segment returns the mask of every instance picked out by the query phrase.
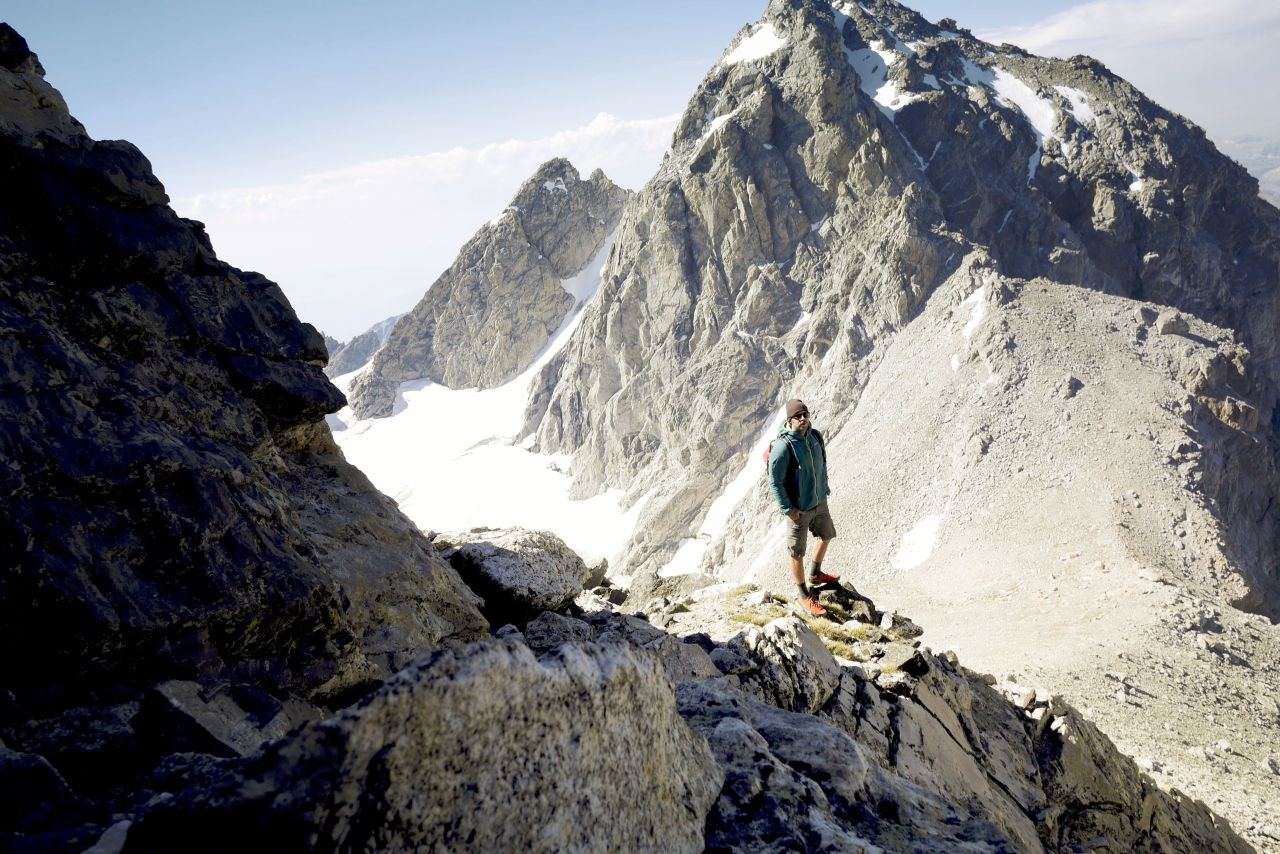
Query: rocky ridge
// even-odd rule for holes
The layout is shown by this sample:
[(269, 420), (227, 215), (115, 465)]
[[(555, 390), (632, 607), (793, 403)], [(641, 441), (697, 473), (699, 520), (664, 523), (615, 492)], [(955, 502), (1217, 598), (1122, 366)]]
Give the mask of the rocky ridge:
[[(870, 603), (837, 627), (794, 619), (773, 596), (732, 587), (667, 604), (654, 621), (691, 630), (679, 638), (585, 596), (570, 613), (546, 613), (485, 640), (476, 599), (422, 537), (337, 454), (321, 418), (341, 402), (322, 377), (322, 338), (298, 321), (274, 284), (218, 262), (197, 224), (175, 217), (143, 157), (128, 144), (90, 141), (67, 112), (20, 36), (0, 25), (0, 138), (10, 193), (0, 204), (0, 264), (8, 375), (5, 553), (21, 556), (2, 582), (7, 657), (0, 692), (0, 843), (35, 850), (222, 848), (228, 842), (342, 850), (455, 842), (462, 833), (483, 844), (563, 849), (593, 839), (664, 850), (764, 847), (784, 836), (798, 847), (1030, 850), (1077, 847), (1103, 839), (1122, 849), (1247, 850), (1203, 805), (1153, 786), (1091, 727), (1046, 693), (1007, 708), (977, 677), (911, 643), (908, 621), (881, 617)], [(403, 670), (348, 711), (330, 714), (396, 670)], [(484, 797), (483, 824), (458, 789)], [(514, 706), (527, 726), (506, 727)]]
[[(268, 744), (257, 754), (206, 766), (173, 797), (156, 797), (127, 828), (128, 850), (166, 850), (177, 838), (205, 840), (210, 851), (266, 839), (281, 847), (339, 850), (449, 846), (464, 838), (478, 847), (515, 846), (538, 851), (594, 846), (612, 850), (901, 850), (1062, 851), (1100, 844), (1116, 850), (1247, 851), (1249, 847), (1202, 804), (1160, 789), (1068, 704), (1040, 689), (1005, 698), (951, 656), (936, 656), (910, 637), (919, 630), (898, 615), (882, 615), (867, 599), (837, 620), (808, 620), (789, 614), (786, 602), (750, 585), (719, 585), (667, 605), (651, 622), (619, 612), (588, 592), (563, 612), (544, 611), (520, 626), (504, 626), (498, 638), (432, 654), (409, 667), (356, 707)], [(533, 761), (541, 774), (521, 773)]]
[[(476, 598), (415, 528), (340, 454), (322, 420), (344, 402), (325, 377), (322, 336), (298, 320), (278, 286), (258, 274), (237, 270), (217, 258), (200, 223), (176, 217), (146, 158), (128, 142), (91, 140), (72, 116), (20, 34), (0, 24), (0, 162), (6, 190), (0, 201), (0, 356), (3, 367), (0, 486), (5, 506), (0, 536), (6, 571), (0, 575), (0, 641), (7, 652), (0, 676), (0, 727), (6, 766), (43, 783), (54, 804), (85, 805), (167, 752), (206, 745), (169, 716), (181, 702), (239, 709), (241, 731), (261, 741), (379, 684), (417, 654), (445, 641), (479, 637), (486, 627)], [(7, 816), (22, 823), (41, 811)]]
[(382, 417), (391, 414), (399, 383), (423, 378), (455, 388), (491, 388), (509, 381), (531, 365), (582, 297), (571, 292), (574, 279), (607, 248), (629, 193), (613, 184), (598, 168), (586, 181), (566, 159), (545, 162), (519, 189), (509, 206), (465, 244), (452, 266), (433, 283), (417, 306), (397, 323), (368, 369), (352, 383), (351, 404), (357, 418)]
[(358, 370), (366, 365), (387, 339), (395, 325), (403, 315), (396, 315), (376, 323), (369, 329), (344, 343), (340, 343), (326, 336), (326, 348), (329, 354), (329, 360), (325, 370), (326, 377), (334, 378)]

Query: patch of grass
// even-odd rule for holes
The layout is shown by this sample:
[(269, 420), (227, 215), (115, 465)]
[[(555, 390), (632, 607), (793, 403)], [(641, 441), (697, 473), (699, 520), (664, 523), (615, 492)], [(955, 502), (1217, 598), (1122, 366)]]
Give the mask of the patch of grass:
[(837, 640), (832, 639), (822, 638), (824, 644), (832, 654), (848, 660), (855, 661), (860, 660), (855, 648), (848, 644)]
[(860, 642), (874, 642), (880, 639), (880, 633), (877, 627), (859, 623), (849, 629), (840, 623), (841, 616), (846, 623), (850, 618), (839, 609), (825, 604), (828, 610), (828, 617), (803, 617), (806, 623), (832, 653), (850, 660), (862, 660), (866, 653), (860, 654), (856, 646)]
[(857, 639), (852, 633), (846, 630), (839, 624), (823, 618), (812, 618), (805, 621), (813, 631), (822, 638), (846, 643)]
[(772, 621), (787, 614), (786, 610), (773, 604), (769, 604), (755, 608), (738, 612), (730, 615), (728, 619), (735, 622), (747, 623), (759, 626), (763, 626)]

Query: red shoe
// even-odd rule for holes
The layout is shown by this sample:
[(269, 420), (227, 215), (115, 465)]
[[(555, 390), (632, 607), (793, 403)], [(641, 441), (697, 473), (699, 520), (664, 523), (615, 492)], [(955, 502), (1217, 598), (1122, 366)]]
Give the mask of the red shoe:
[(827, 614), (826, 609), (822, 607), (819, 603), (817, 596), (812, 595), (800, 600), (800, 605), (808, 611), (812, 616), (823, 616)]
[(810, 584), (819, 584), (834, 583), (839, 581), (839, 576), (825, 573), (820, 573), (815, 575), (810, 575), (808, 580)]

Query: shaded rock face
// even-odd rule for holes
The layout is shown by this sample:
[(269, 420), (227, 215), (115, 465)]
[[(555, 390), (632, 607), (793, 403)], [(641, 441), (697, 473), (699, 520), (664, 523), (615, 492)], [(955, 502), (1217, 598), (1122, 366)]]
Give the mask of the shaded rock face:
[(520, 188), (509, 206), (464, 246), (453, 264), (429, 289), (417, 306), (398, 322), (368, 371), (352, 384), (352, 405), (358, 418), (390, 415), (399, 383), (423, 377), (454, 388), (499, 386), (529, 367), (576, 304), (571, 281), (602, 253), (630, 194), (610, 181), (599, 169), (584, 181), (568, 160), (556, 159), (543, 164)]
[(329, 377), (337, 377), (358, 370), (368, 362), (385, 342), (395, 325), (403, 315), (397, 315), (379, 322), (369, 329), (344, 344), (340, 344), (327, 336), (326, 344), (330, 357), (324, 373)]
[[(600, 290), (565, 349), (534, 381), (525, 424), (542, 451), (574, 453), (575, 490), (582, 496), (621, 486), (633, 501), (648, 496), (637, 531), (616, 568), (624, 574), (656, 570), (669, 560), (678, 541), (694, 536), (711, 501), (743, 466), (744, 454), (790, 397), (802, 395), (834, 440), (892, 336), (914, 319), (924, 299), (952, 276), (1034, 277), (1159, 302), (1238, 330), (1265, 379), (1257, 406), (1266, 423), (1275, 404), (1280, 220), (1244, 170), (1215, 151), (1196, 127), (1160, 108), (1091, 59), (1048, 60), (941, 29), (892, 1), (834, 7), (819, 0), (777, 1), (734, 44), (779, 42), (777, 49), (752, 60), (728, 50), (693, 96), (660, 171), (628, 205)], [(714, 544), (703, 566), (717, 564)]]
[(321, 335), (298, 320), (278, 286), (257, 274), (239, 271), (217, 259), (200, 224), (175, 216), (146, 159), (129, 143), (88, 139), (17, 34), (6, 27), (0, 80), (0, 163), (5, 189), (0, 203), (0, 359), (6, 378), (0, 398), (0, 490), (5, 506), (0, 535), (7, 570), (0, 576), (0, 645), (25, 654), (5, 657), (2, 683), (12, 694), (4, 716), (21, 719), (103, 686), (140, 685), (167, 677), (242, 682), (323, 698), (387, 676), (416, 653), (450, 637), (474, 637), (485, 628), (474, 598), (405, 518), (341, 457), (321, 419), (344, 403), (322, 372), (325, 356)]
[(180, 840), (195, 840), (208, 851), (269, 842), (283, 850), (359, 851), (364, 850), (598, 850), (701, 851), (704, 818), (724, 779), (704, 740), (690, 732), (676, 712), (673, 691), (655, 661), (622, 645), (564, 645), (538, 660), (519, 642), (490, 641), (435, 654), (407, 669), (355, 709), (275, 743), (211, 791), (188, 792), (149, 812), (129, 833), (129, 851), (169, 851)]

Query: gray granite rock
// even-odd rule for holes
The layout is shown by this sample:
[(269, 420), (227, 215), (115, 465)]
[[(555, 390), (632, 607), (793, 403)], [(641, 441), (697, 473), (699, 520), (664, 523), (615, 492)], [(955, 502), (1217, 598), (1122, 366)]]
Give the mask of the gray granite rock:
[(523, 633), (523, 640), (537, 655), (551, 650), (563, 643), (588, 641), (592, 639), (591, 627), (585, 622), (547, 610), (528, 623)]
[(440, 553), (457, 569), (463, 580), (485, 599), (485, 609), (493, 622), (500, 622), (510, 616), (530, 616), (543, 611), (562, 608), (582, 592), (588, 570), (583, 560), (556, 535), (548, 531), (513, 528), (509, 529), (475, 529), (469, 532), (440, 534), (434, 542), (450, 546)]
[(758, 664), (760, 669), (746, 678), (748, 685), (764, 699), (787, 710), (815, 713), (830, 699), (841, 682), (841, 669), (817, 635), (801, 620), (795, 617), (782, 617), (760, 628), (749, 628), (733, 642), (734, 648)]
[(704, 739), (690, 731), (677, 714), (671, 687), (656, 661), (622, 646), (566, 645), (540, 661), (523, 645), (494, 640), (433, 654), (403, 672), (353, 710), (277, 742), (210, 791), (186, 791), (153, 806), (129, 832), (129, 851), (171, 850), (194, 837), (211, 847), (261, 846), (266, 839), (283, 849), (370, 850), (444, 850), (464, 846), (478, 850), (612, 850), (701, 851), (707, 814), (724, 779)]

